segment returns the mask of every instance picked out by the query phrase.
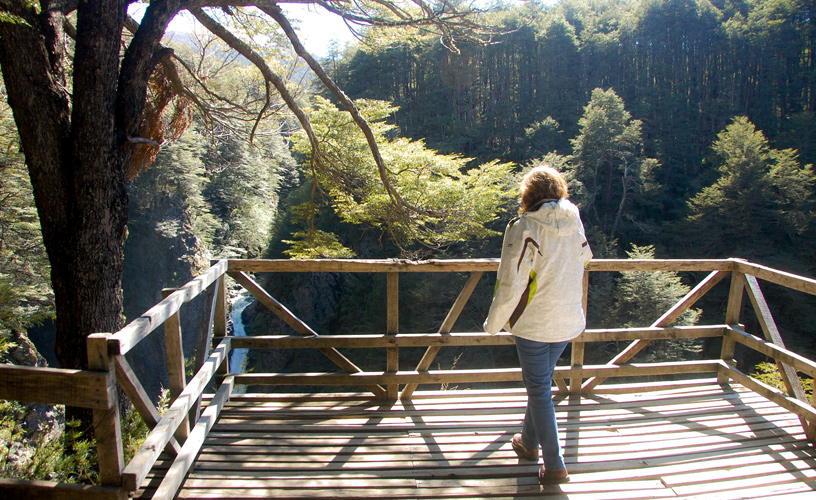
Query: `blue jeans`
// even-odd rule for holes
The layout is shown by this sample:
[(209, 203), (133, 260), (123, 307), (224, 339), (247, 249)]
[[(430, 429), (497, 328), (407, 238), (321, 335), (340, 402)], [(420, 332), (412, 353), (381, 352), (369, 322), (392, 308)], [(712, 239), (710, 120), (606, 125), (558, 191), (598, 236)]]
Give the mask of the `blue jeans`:
[(568, 341), (553, 343), (540, 342), (514, 337), (528, 399), (522, 430), (522, 442), (528, 449), (534, 449), (540, 445), (546, 470), (560, 470), (565, 469), (562, 453), (558, 438), (558, 431), (552, 396), (552, 379), (557, 361), (567, 346)]

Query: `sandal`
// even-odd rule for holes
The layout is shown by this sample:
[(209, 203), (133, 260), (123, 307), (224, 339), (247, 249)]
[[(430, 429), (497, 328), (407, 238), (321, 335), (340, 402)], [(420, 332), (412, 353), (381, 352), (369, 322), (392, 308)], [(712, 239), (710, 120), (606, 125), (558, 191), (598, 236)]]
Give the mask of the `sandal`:
[(541, 485), (556, 484), (565, 483), (570, 481), (570, 478), (567, 469), (555, 470), (546, 470), (543, 466), (539, 471), (539, 482)]
[(531, 461), (538, 461), (538, 449), (528, 449), (523, 443), (521, 434), (515, 434), (512, 439), (512, 448), (519, 458)]

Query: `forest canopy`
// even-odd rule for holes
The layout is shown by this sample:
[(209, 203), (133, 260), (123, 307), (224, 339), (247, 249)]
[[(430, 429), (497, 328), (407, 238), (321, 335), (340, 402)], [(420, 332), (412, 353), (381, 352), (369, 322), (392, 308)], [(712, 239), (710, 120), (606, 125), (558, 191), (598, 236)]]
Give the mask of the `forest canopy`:
[(812, 163), (816, 161), (815, 122), (816, 95), (814, 3), (807, 0), (622, 0), (600, 1), (564, 0), (548, 7), (530, 1), (497, 13), (492, 20), (503, 34), (487, 46), (461, 44), (459, 54), (443, 50), (430, 39), (352, 48), (333, 56), (333, 76), (352, 98), (385, 99), (399, 108), (392, 120), (403, 135), (425, 139), (429, 147), (483, 159), (499, 159), (524, 165), (544, 160), (571, 174), (574, 190), (601, 256), (623, 257), (631, 244), (655, 245), (657, 257), (748, 257), (806, 272), (813, 268), (814, 208)]

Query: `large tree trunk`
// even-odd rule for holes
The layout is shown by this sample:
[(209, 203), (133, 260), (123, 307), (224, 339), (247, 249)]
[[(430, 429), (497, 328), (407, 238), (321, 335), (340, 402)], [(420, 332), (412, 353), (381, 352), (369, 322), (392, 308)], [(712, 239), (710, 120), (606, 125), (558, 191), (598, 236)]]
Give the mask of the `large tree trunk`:
[(0, 23), (0, 64), (28, 166), (41, 223), (44, 243), (51, 263), (51, 279), (55, 294), (57, 331), (56, 354), (62, 368), (87, 368), (85, 337), (92, 332), (114, 332), (122, 326), (121, 311), (122, 303), (121, 280), (127, 209), (123, 163), (125, 156), (123, 145), (114, 143), (114, 114), (118, 76), (120, 39), (125, 13), (125, 1), (79, 2), (77, 10), (77, 38), (74, 60), (72, 100), (67, 94), (63, 61), (62, 14), (55, 10), (27, 18), (28, 24)]
[[(127, 154), (123, 144), (115, 142), (114, 123), (121, 34), (125, 13), (125, 1), (80, 1), (77, 11), (77, 39), (73, 65), (73, 96), (67, 94), (64, 61), (63, 15), (57, 9), (38, 15), (25, 11), (27, 24), (0, 23), (0, 60), (9, 103), (14, 114), (30, 175), (42, 230), (44, 244), (49, 256), (56, 309), (56, 353), (60, 366), (66, 368), (88, 368), (86, 337), (93, 332), (116, 332), (122, 325), (122, 298), (121, 283), (127, 216), (127, 198), (123, 165)], [(86, 427), (91, 423), (90, 410), (67, 408), (66, 419), (79, 418)]]

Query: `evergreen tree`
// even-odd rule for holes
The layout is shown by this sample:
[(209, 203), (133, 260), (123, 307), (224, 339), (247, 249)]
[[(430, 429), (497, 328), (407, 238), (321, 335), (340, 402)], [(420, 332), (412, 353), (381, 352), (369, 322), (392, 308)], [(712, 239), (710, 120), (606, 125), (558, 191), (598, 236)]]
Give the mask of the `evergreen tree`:
[[(140, 216), (160, 209), (165, 215), (161, 218), (166, 221), (158, 230), (172, 230), (173, 225), (180, 224), (183, 219), (189, 220), (193, 225), (193, 233), (207, 243), (211, 243), (217, 225), (202, 194), (207, 181), (205, 168), (202, 159), (204, 151), (202, 137), (193, 129), (188, 129), (179, 140), (165, 144), (158, 153), (152, 165), (129, 184), (128, 192), (131, 199), (130, 212), (134, 218), (132, 222), (141, 223)], [(183, 212), (188, 216), (183, 218), (178, 215)]]
[(19, 150), (19, 142), (9, 108), (4, 105), (0, 109), (0, 343), (12, 332), (19, 334), (29, 327), (53, 317), (53, 293), (49, 283), (50, 270), (41, 235), (32, 189), (24, 162)]
[[(615, 298), (611, 316), (614, 318), (611, 323), (621, 328), (650, 326), (664, 313), (668, 310), (690, 291), (690, 287), (682, 283), (681, 279), (677, 272), (663, 271), (629, 271), (621, 273), (615, 284)], [(632, 249), (626, 252), (629, 259), (655, 259), (655, 249), (654, 245), (642, 246), (632, 245)], [(690, 308), (673, 325), (695, 325), (702, 311)]]
[(641, 186), (641, 172), (652, 170), (656, 165), (656, 160), (644, 156), (641, 135), (642, 122), (633, 119), (625, 109), (623, 100), (612, 90), (595, 89), (582, 117), (578, 122), (580, 133), (572, 142), (573, 150), (571, 158), (571, 176), (583, 185), (583, 189), (577, 201), (591, 222), (607, 239), (615, 239), (619, 233), (623, 217), (632, 215), (630, 208), (632, 195)]
[(689, 201), (688, 231), (695, 246), (688, 251), (699, 250), (703, 255), (721, 257), (736, 256), (750, 258), (768, 257), (778, 249), (804, 242), (799, 239), (811, 226), (813, 218), (814, 171), (811, 165), (800, 166), (795, 150), (771, 148), (767, 139), (746, 117), (736, 117), (717, 137), (712, 149), (719, 176), (716, 182), (706, 187)]
[[(610, 326), (621, 328), (650, 326), (689, 292), (691, 288), (684, 284), (677, 272), (663, 271), (634, 271), (621, 273), (614, 286), (614, 298), (610, 313)], [(685, 339), (662, 340), (651, 343), (637, 359), (648, 362), (689, 359), (702, 350), (702, 339), (693, 338)], [(690, 326), (696, 324), (703, 311), (697, 309), (688, 309), (670, 326)], [(630, 259), (655, 259), (655, 247), (651, 245), (641, 247), (634, 245), (627, 255)]]
[[(208, 182), (204, 192), (212, 214), (219, 220), (219, 227), (215, 235), (215, 254), (220, 255), (236, 254), (246, 257), (258, 257), (269, 245), (270, 230), (277, 212), (278, 200), (278, 171), (282, 168), (293, 168), (288, 151), (279, 136), (261, 139), (266, 143), (263, 147), (253, 147), (233, 136), (217, 138), (210, 144), (203, 159), (208, 175)], [(275, 150), (269, 155), (268, 150)]]

